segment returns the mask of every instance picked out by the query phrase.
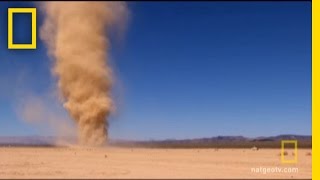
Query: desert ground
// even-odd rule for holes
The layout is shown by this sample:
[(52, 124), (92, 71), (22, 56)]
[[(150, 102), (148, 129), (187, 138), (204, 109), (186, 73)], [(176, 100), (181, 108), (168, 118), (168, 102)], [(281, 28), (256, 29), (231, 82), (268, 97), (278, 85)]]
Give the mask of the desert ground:
[[(133, 148), (117, 148), (113, 147), (103, 148), (63, 147), (0, 147), (0, 178), (265, 178), (302, 178), (311, 179), (311, 149), (298, 149), (298, 164), (282, 164), (279, 157), (280, 149), (261, 149), (257, 150), (247, 149), (171, 149)], [(298, 172), (290, 173), (286, 172), (260, 173), (252, 172), (252, 168), (261, 168), (272, 168), (277, 167), (282, 169), (295, 167), (298, 168)], [(287, 158), (293, 158), (292, 154), (288, 153)]]

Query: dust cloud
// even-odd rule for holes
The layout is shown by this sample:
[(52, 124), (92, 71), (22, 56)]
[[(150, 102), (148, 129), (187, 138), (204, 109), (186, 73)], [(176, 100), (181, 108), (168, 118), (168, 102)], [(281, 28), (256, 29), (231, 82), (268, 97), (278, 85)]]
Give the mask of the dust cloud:
[(59, 92), (61, 101), (71, 117), (77, 123), (79, 143), (83, 145), (97, 146), (103, 145), (107, 142), (108, 132), (108, 116), (114, 109), (113, 102), (110, 94), (113, 81), (112, 74), (112, 70), (108, 62), (110, 45), (110, 39), (108, 36), (108, 30), (125, 20), (127, 15), (127, 5), (123, 2), (45, 2), (40, 6), (45, 15), (44, 23), (41, 27), (40, 32), (40, 37), (46, 44), (48, 48), (48, 53), (53, 60), (52, 74), (57, 78), (57, 85)]

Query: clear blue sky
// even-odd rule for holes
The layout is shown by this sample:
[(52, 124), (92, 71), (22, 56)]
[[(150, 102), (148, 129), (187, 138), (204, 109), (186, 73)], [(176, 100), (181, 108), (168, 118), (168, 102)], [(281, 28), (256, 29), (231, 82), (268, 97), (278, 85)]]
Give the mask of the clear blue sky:
[[(144, 139), (187, 138), (223, 135), (265, 136), (291, 133), (311, 135), (311, 2), (131, 2), (129, 6), (131, 16), (125, 37), (121, 42), (113, 40), (111, 56), (116, 75), (118, 80), (114, 89), (115, 100), (119, 111), (111, 117), (110, 134), (111, 138)], [(16, 101), (24, 97), (23, 91), (34, 94), (42, 94), (52, 88), (52, 78), (49, 71), (50, 61), (47, 56), (45, 47), (38, 38), (38, 50), (7, 50), (7, 7), (34, 7), (33, 3), (9, 2), (0, 2), (0, 135), (44, 135), (48, 134), (21, 120), (16, 114)], [(30, 40), (27, 17), (17, 17), (16, 28), (15, 38), (21, 42)], [(42, 23), (43, 18), (39, 13), (38, 18), (39, 28)]]

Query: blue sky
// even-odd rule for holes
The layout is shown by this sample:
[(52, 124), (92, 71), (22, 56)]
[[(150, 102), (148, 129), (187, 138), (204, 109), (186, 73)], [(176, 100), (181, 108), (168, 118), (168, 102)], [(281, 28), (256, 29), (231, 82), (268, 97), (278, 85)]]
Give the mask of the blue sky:
[[(190, 138), (223, 135), (265, 136), (291, 133), (311, 135), (311, 2), (130, 2), (129, 7), (131, 14), (124, 40), (118, 41), (112, 37), (111, 57), (117, 81), (113, 90), (118, 111), (111, 116), (110, 133), (111, 138), (142, 139)], [(22, 121), (16, 113), (17, 102), (28, 94), (44, 94), (52, 89), (54, 81), (50, 73), (51, 62), (47, 56), (46, 49), (39, 38), (37, 50), (7, 50), (7, 7), (35, 7), (33, 3), (13, 2), (0, 2), (0, 135), (46, 135), (50, 133)], [(27, 16), (15, 17), (17, 21), (15, 35), (16, 41), (24, 42), (30, 40), (28, 20)], [(43, 17), (38, 13), (38, 29), (42, 23)]]

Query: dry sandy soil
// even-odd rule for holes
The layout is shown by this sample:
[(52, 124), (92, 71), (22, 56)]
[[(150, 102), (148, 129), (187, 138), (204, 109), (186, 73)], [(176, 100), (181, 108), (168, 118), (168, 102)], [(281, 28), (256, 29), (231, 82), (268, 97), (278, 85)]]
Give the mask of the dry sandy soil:
[[(298, 164), (281, 164), (279, 153), (280, 149), (261, 149), (257, 152), (250, 149), (162, 149), (124, 148), (90, 148), (68, 147), (42, 148), (30, 147), (0, 147), (0, 178), (306, 178), (311, 179), (311, 155), (306, 154), (312, 151), (309, 149), (302, 149), (298, 151)], [(283, 172), (287, 168), (295, 167), (299, 168), (297, 173), (274, 172), (265, 174), (252, 172), (251, 168), (281, 168)], [(293, 158), (292, 154), (290, 154), (285, 158)]]

